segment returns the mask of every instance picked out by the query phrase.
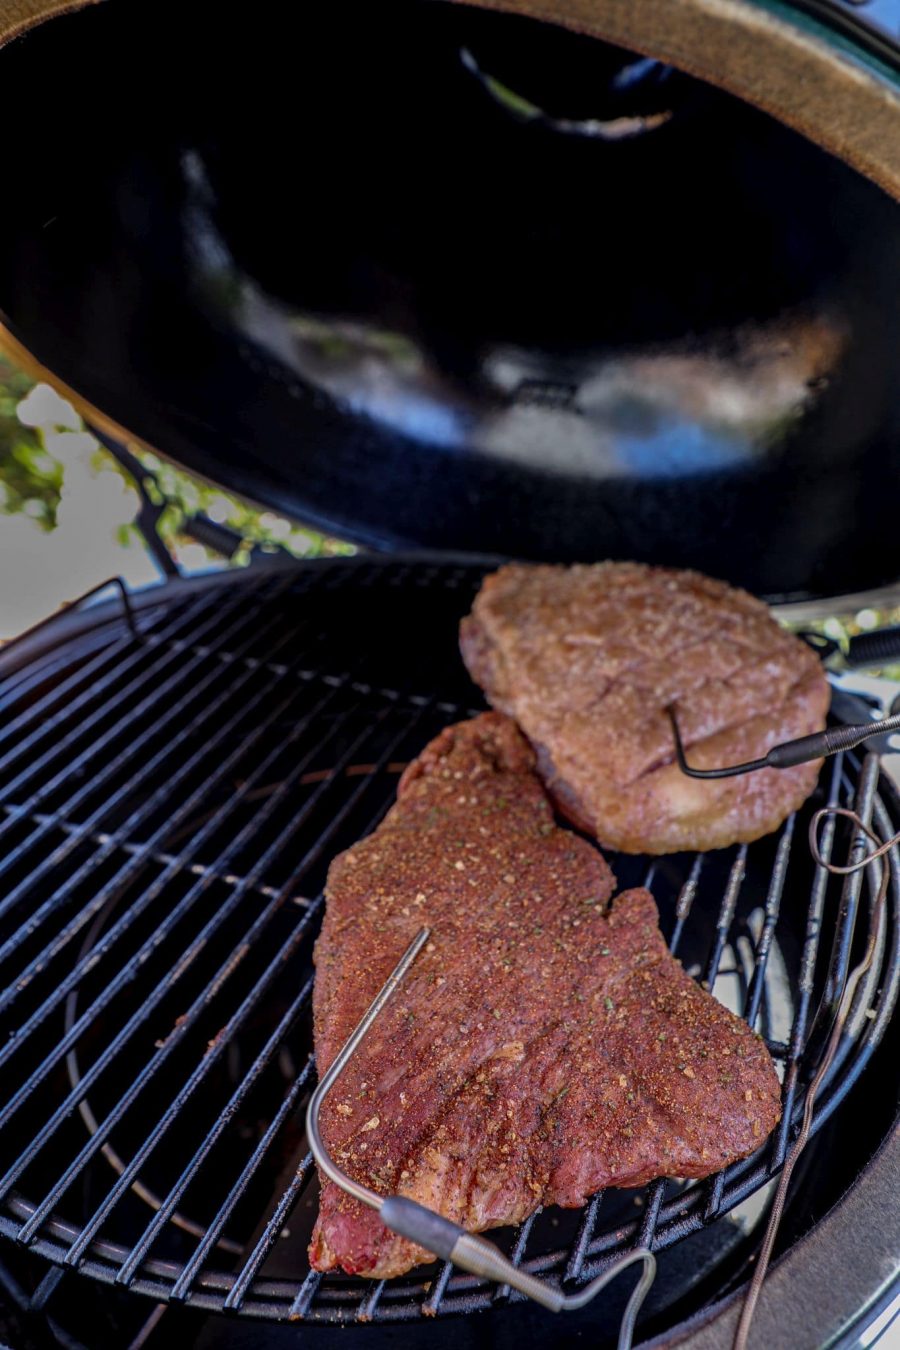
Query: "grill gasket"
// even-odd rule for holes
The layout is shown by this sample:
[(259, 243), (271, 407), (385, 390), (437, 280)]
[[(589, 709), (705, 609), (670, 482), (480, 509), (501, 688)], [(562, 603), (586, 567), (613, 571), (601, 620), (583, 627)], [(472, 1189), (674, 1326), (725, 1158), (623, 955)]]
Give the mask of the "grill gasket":
[[(198, 680), (176, 706), (183, 712), (207, 686), (214, 690), (216, 672), (293, 681), (289, 688), (314, 690), (323, 700), (347, 698), (346, 716), (362, 708), (368, 716), (360, 738), (366, 747), (371, 718), (402, 724), (354, 791), (361, 798), (373, 781), (384, 778), (367, 828), (373, 828), (392, 798), (394, 780), (383, 773), (398, 745), (433, 735), (432, 718), (439, 724), (474, 712), (472, 691), (459, 670), (447, 689), (437, 665), (448, 652), (407, 653), (394, 666), (404, 677), (389, 683), (356, 676), (370, 673), (371, 651), (357, 651), (358, 663), (339, 670), (322, 657), (335, 657), (328, 632), (313, 633), (308, 652), (325, 647), (314, 661), (273, 662), (259, 643), (282, 619), (278, 606), (286, 599), (298, 610), (303, 597), (374, 592), (370, 604), (380, 617), (393, 590), (408, 624), (411, 598), (453, 595), (459, 613), (481, 574), (481, 567), (344, 561), (231, 583), (224, 606), (217, 606), (221, 585), (180, 592), (173, 601), (137, 614), (141, 637), (137, 643), (123, 625), (109, 625), (108, 640), (88, 653), (86, 667), (65, 677), (71, 656), (65, 647), (51, 647), (35, 662), (28, 679), (17, 678), (11, 696), (17, 703), (62, 675), (24, 713), (27, 726), (35, 722), (37, 743), (47, 738), (47, 724), (34, 721), (52, 710), (60, 688), (80, 687), (92, 673), (103, 672), (80, 703), (77, 697), (61, 713), (60, 729), (77, 744), (86, 727), (79, 713), (109, 689), (132, 717), (139, 706), (121, 693), (121, 678), (133, 668), (151, 708), (173, 689), (181, 689), (195, 671)], [(296, 1281), (272, 1280), (258, 1274), (311, 1171), (308, 1158), (275, 1207), (237, 1276), (201, 1261), (174, 1263), (104, 1240), (101, 1221), (94, 1244), (84, 1226), (72, 1228), (57, 1216), (58, 1187), (49, 1194), (43, 1225), (34, 1219), (34, 1207), (6, 1185), (0, 1232), (27, 1241), (45, 1255), (105, 1281), (117, 1280), (156, 1298), (180, 1298), (192, 1305), (272, 1318), (295, 1317), (326, 1321), (407, 1319), (425, 1312), (465, 1311), (501, 1300), (507, 1295), (443, 1267), (427, 1292), (419, 1279), (371, 1285), (310, 1275)], [(528, 1255), (532, 1223), (520, 1230), (515, 1253), (531, 1271), (587, 1281), (611, 1254), (635, 1242), (650, 1242), (658, 1251), (703, 1226), (764, 1184), (781, 1163), (802, 1105), (803, 1041), (819, 991), (834, 993), (849, 944), (838, 941), (838, 967), (823, 981), (817, 962), (819, 925), (835, 886), (824, 874), (817, 877), (812, 891), (798, 991), (798, 1015), (788, 1044), (771, 1048), (787, 1063), (785, 1120), (760, 1157), (676, 1195), (665, 1181), (650, 1185), (642, 1218), (614, 1231), (595, 1230), (602, 1203), (592, 1200), (570, 1247)], [(85, 818), (72, 818), (72, 793), (64, 811), (39, 809), (58, 786), (52, 774), (22, 802), (12, 794), (35, 779), (35, 760), (0, 788), (0, 839), (12, 824), (34, 825), (42, 840), (61, 827), (74, 844), (88, 843), (112, 856), (119, 848), (138, 863), (146, 863), (151, 847), (120, 829), (91, 833), (111, 804), (108, 796)], [(876, 978), (883, 982), (874, 1019), (869, 1019), (856, 1043), (845, 1046), (844, 1059), (820, 1100), (816, 1127), (825, 1121), (855, 1081), (882, 1034), (897, 991), (898, 944), (896, 867), (892, 880), (892, 917)], [(791, 860), (789, 822), (778, 845), (758, 944), (760, 967), (748, 990), (750, 1012), (758, 1012), (763, 1000), (770, 939), (777, 925), (786, 870)], [(861, 774), (852, 756), (829, 767), (829, 800), (843, 799), (859, 776), (856, 808), (886, 829), (889, 811), (878, 792), (877, 765), (867, 760)], [(734, 849), (705, 972), (712, 979), (721, 960), (747, 864), (748, 850)], [(705, 863), (698, 859), (687, 870), (686, 884), (675, 907), (672, 942), (676, 950), (690, 919)], [(847, 931), (861, 899), (863, 879), (857, 874), (840, 887), (840, 933)], [(13, 719), (0, 734), (0, 773), (22, 756), (21, 726)], [(282, 1100), (281, 1123), (295, 1111), (311, 1078), (307, 1062)], [(188, 656), (172, 686), (149, 679), (174, 655)], [(303, 908), (298, 946), (311, 936), (321, 898)], [(229, 880), (240, 899), (253, 893), (253, 880), (234, 874)], [(167, 864), (180, 874), (189, 866), (185, 853), (167, 848)], [(309, 871), (309, 852), (327, 853), (327, 840), (317, 839), (303, 861)], [(20, 895), (27, 902), (37, 884), (31, 872)], [(270, 906), (290, 884), (266, 888)], [(84, 783), (86, 803), (96, 791), (96, 776)], [(61, 742), (49, 746), (47, 764), (55, 763)], [(241, 633), (248, 639), (234, 649), (224, 644)], [(220, 879), (207, 868), (199, 877), (201, 884)], [(315, 726), (322, 709), (316, 702), (307, 725)], [(109, 718), (110, 704), (103, 702), (98, 725)], [(290, 645), (296, 626), (275, 640)], [(162, 747), (162, 764), (173, 754), (170, 742)], [(95, 741), (81, 754), (89, 759), (98, 751)], [(134, 774), (126, 780), (126, 796), (134, 791)], [(249, 821), (259, 832), (259, 812)], [(208, 632), (213, 643), (197, 643)], [(12, 905), (8, 893), (0, 911)], [(234, 1210), (230, 1193), (224, 1208)], [(263, 1156), (258, 1146), (249, 1159)], [(322, 779), (326, 790), (336, 780)]]

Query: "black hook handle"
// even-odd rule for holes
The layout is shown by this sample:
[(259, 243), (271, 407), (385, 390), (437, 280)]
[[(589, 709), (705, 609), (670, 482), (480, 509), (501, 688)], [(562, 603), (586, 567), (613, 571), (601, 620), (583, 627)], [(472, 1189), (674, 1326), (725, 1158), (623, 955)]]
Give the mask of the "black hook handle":
[(900, 713), (878, 721), (841, 727), (834, 727), (782, 743), (771, 748), (764, 757), (744, 763), (717, 769), (693, 769), (687, 762), (674, 707), (666, 709), (672, 725), (678, 766), (687, 776), (700, 779), (718, 779), (737, 776), (763, 768), (785, 769), (852, 749), (873, 737), (900, 730)]

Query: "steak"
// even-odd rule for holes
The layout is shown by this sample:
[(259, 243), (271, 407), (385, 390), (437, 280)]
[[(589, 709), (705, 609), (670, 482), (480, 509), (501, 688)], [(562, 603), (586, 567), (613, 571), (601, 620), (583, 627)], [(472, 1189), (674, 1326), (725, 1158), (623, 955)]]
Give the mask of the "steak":
[(780, 627), (764, 604), (745, 592), (697, 574), (624, 562), (566, 567), (510, 565), (487, 577), (461, 630), (461, 650), (468, 669), (494, 707), (514, 717), (536, 749), (539, 771), (560, 813), (608, 847), (634, 853), (705, 850), (756, 839), (776, 828), (814, 790), (821, 761), (784, 770), (766, 769), (733, 778), (703, 781), (689, 778), (678, 769), (668, 707), (674, 704), (689, 763), (698, 768), (723, 767), (761, 757), (776, 743), (823, 729), (830, 691), (819, 659), (806, 644)]
[[(431, 927), (429, 941), (328, 1095), (322, 1107), (321, 1128), (326, 1147), (341, 1166), (379, 1193), (408, 1195), (472, 1231), (521, 1222), (540, 1205), (580, 1206), (602, 1186), (637, 1186), (656, 1176), (702, 1177), (758, 1149), (781, 1116), (779, 1082), (762, 1040), (686, 975), (661, 938), (654, 898), (645, 890), (628, 890), (609, 905), (615, 878), (595, 846), (556, 825), (528, 744), (511, 721), (491, 712), (444, 730), (404, 772), (396, 803), (376, 832), (335, 859), (328, 874), (326, 917), (316, 949), (314, 1028), (318, 1071), (325, 1072), (420, 927)], [(323, 1177), (320, 1210), (310, 1249), (312, 1267), (374, 1277), (393, 1277), (430, 1258), (428, 1253), (384, 1227), (376, 1214)]]

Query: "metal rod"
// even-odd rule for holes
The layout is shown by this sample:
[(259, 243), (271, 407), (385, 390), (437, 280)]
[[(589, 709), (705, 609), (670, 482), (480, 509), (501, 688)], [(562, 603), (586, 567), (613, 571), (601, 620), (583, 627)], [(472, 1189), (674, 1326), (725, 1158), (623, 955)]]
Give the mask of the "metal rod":
[[(4, 1194), (78, 1101), (190, 965), (184, 957), (144, 1001), (87, 1070), (77, 1089), (71, 1091), (0, 1181), (0, 1195)], [(130, 1090), (136, 1095), (143, 1087), (187, 1031), (194, 1016), (217, 993), (221, 984), (231, 975), (268, 922), (286, 900), (305, 864), (305, 859), (278, 894), (262, 910), (234, 952), (194, 1001), (184, 1020), (177, 1025), (138, 1076)], [(238, 906), (248, 885), (260, 876), (298, 830), (328, 784), (323, 782), (262, 854), (246, 877), (244, 889), (237, 887), (192, 943), (192, 951), (199, 951)], [(53, 1063), (66, 1053), (94, 1018), (99, 1007), (105, 1007), (128, 979), (130, 965), (126, 966), (113, 984), (106, 985), (93, 1004), (5, 1105), (5, 1124)], [(304, 756), (250, 824), (237, 837), (232, 847), (239, 847), (244, 835), (255, 833), (290, 791), (314, 751)], [(324, 847), (367, 785), (364, 779), (318, 839), (316, 847)], [(347, 749), (341, 759), (350, 762), (372, 730), (369, 724)], [(386, 760), (407, 730), (404, 726), (389, 743), (382, 756)], [(101, 1142), (124, 1098), (107, 1118), (95, 1139)], [(319, 906), (311, 906), (305, 911), (304, 923), (310, 924)], [(189, 893), (201, 893), (210, 884), (203, 878)]]
[(236, 1311), (240, 1309), (253, 1278), (281, 1231), (311, 1170), (313, 1160), (311, 1152), (301, 1163), (281, 1198), (246, 1263), (237, 1276), (223, 1303), (224, 1310)]
[[(884, 864), (879, 870), (876, 898), (872, 908), (866, 945), (862, 958), (847, 975), (826, 1048), (806, 1094), (800, 1131), (783, 1165), (760, 1253), (747, 1289), (733, 1343), (733, 1350), (746, 1350), (750, 1328), (768, 1269), (786, 1201), (788, 1188), (796, 1164), (810, 1137), (817, 1094), (827, 1078), (851, 1011), (857, 988), (872, 963), (890, 879), (890, 869)], [(854, 810), (835, 806), (827, 806), (815, 813), (809, 827), (809, 844), (816, 866), (843, 875), (872, 866), (897, 840), (884, 842)], [(871, 852), (841, 868), (824, 858), (819, 848), (818, 833), (821, 822), (832, 815), (838, 815), (851, 820), (874, 847)]]
[(378, 1212), (386, 1226), (471, 1273), (517, 1290), (553, 1312), (581, 1309), (626, 1268), (641, 1261), (644, 1272), (629, 1299), (620, 1327), (617, 1350), (630, 1350), (636, 1319), (641, 1305), (655, 1277), (656, 1259), (647, 1247), (638, 1247), (622, 1256), (577, 1293), (567, 1295), (519, 1267), (490, 1242), (416, 1202), (399, 1195), (384, 1196), (349, 1175), (330, 1157), (321, 1135), (319, 1124), (320, 1106), (381, 1011), (396, 990), (431, 933), (423, 927), (411, 943), (322, 1078), (308, 1105), (306, 1125), (310, 1146), (320, 1171), (343, 1191)]
[(766, 896), (763, 925), (756, 943), (754, 955), (754, 967), (747, 996), (744, 1017), (750, 1027), (755, 1027), (766, 983), (766, 975), (773, 936), (780, 913), (781, 903), (793, 842), (796, 813), (792, 813), (785, 824), (778, 842), (775, 859)]
[(820, 732), (793, 739), (771, 747), (764, 757), (722, 768), (702, 769), (691, 767), (687, 762), (674, 705), (665, 709), (672, 726), (678, 766), (685, 775), (699, 779), (719, 779), (738, 776), (764, 768), (787, 769), (855, 748), (873, 737), (890, 734), (900, 728), (900, 713), (869, 723), (827, 728)]
[[(232, 1310), (239, 1310), (256, 1270), (274, 1241), (304, 1182), (311, 1159), (311, 1154), (281, 1197), (270, 1220), (230, 1291), (225, 1306)], [(289, 891), (308, 867), (311, 858), (318, 855), (361, 799), (372, 778), (361, 780), (340, 809), (331, 819), (327, 828), (297, 865), (284, 888)], [(423, 717), (428, 708), (423, 707), (408, 715), (409, 720), (383, 747), (372, 769), (372, 776), (377, 776), (389, 764), (397, 746)], [(187, 1297), (190, 1284), (196, 1277), (203, 1258), (196, 1259), (196, 1254), (175, 1286), (179, 1297)], [(388, 807), (388, 803), (382, 801), (361, 832), (362, 837), (375, 828)], [(214, 1227), (225, 1222), (234, 1202), (230, 1198), (220, 1209), (213, 1223)], [(351, 761), (358, 748), (357, 740), (341, 757), (335, 772)], [(307, 908), (307, 919), (311, 920), (321, 907), (324, 898), (321, 893)], [(318, 797), (333, 779), (320, 783), (313, 796)], [(371, 728), (367, 727), (362, 737), (368, 735)]]
[(278, 1109), (207, 1228), (202, 1241), (185, 1265), (172, 1288), (170, 1298), (180, 1302), (186, 1298), (205, 1260), (217, 1242), (237, 1203), (246, 1190), (285, 1121), (291, 1112), (312, 1071), (313, 1061), (310, 1057), (299, 1074), (293, 1080)]
[[(174, 789), (188, 774), (188, 764), (194, 765), (198, 756), (206, 756), (212, 747), (209, 742), (186, 761), (178, 761), (177, 752), (181, 742), (173, 737), (127, 778), (118, 791), (104, 798), (80, 825), (77, 833), (71, 834), (36, 866), (29, 868), (21, 883), (9, 891), (0, 905), (0, 914), (5, 913), (30, 891), (41, 877), (50, 873), (55, 883), (50, 896), (0, 949), (0, 961), (26, 934), (31, 935), (48, 914), (56, 910), (79, 879), (94, 869), (103, 858), (113, 851), (116, 841), (147, 819), (163, 804), (174, 800)], [(146, 781), (157, 781), (161, 775), (164, 780), (116, 830), (110, 841), (83, 863), (64, 885), (60, 885), (58, 868), (115, 808), (120, 801), (135, 798), (137, 789)], [(41, 839), (52, 834), (63, 811), (77, 810), (78, 798), (92, 793), (99, 780), (89, 780), (84, 788), (55, 813), (45, 816), (37, 831), (10, 853), (7, 862), (19, 864)], [(244, 681), (238, 680), (204, 701), (193, 722), (194, 729), (200, 729), (240, 691)], [(192, 694), (202, 694), (215, 678), (212, 672), (195, 685)], [(163, 837), (170, 822), (164, 822), (155, 835), (156, 840)], [(170, 775), (164, 772), (167, 761), (173, 758), (177, 761)], [(242, 710), (240, 705), (228, 724), (236, 726)], [(157, 733), (158, 728), (149, 728), (142, 741)], [(254, 708), (263, 695), (259, 694), (248, 702)], [(213, 741), (220, 744), (222, 737), (220, 728)], [(117, 766), (114, 758), (105, 777)], [(36, 813), (31, 810), (26, 812), (35, 819)], [(285, 708), (290, 701), (289, 697), (283, 701)]]
[[(48, 764), (68, 751), (75, 740), (80, 739), (97, 724), (108, 724), (110, 717), (116, 719), (96, 741), (90, 741), (81, 758), (91, 758), (106, 745), (112, 734), (131, 723), (137, 709), (127, 701), (149, 683), (153, 685), (149, 701), (160, 698), (165, 692), (160, 682), (160, 671), (174, 661), (178, 654), (170, 650), (148, 664), (146, 650), (141, 646), (107, 675), (89, 687), (60, 712), (40, 723), (30, 735), (16, 743), (0, 762), (0, 769), (5, 769), (8, 763), (28, 755), (27, 766), (4, 789), (9, 794), (16, 792), (21, 783), (32, 778)], [(223, 619), (246, 608), (247, 596), (240, 594), (204, 619), (200, 617), (210, 608), (208, 600), (172, 621), (164, 631), (177, 631), (186, 627), (193, 640), (220, 625)], [(72, 772), (74, 762), (68, 757), (63, 767), (34, 796), (39, 797), (63, 783)], [(116, 684), (120, 686), (106, 703), (101, 702), (94, 712), (83, 715), (85, 707), (95, 702)], [(34, 743), (55, 733), (49, 748), (40, 757), (32, 754)], [(220, 634), (219, 640), (224, 641), (246, 621), (245, 615)], [(140, 669), (123, 688), (120, 680), (136, 666)], [(184, 674), (187, 663), (181, 661), (176, 677)], [(59, 733), (67, 725), (73, 726), (70, 733), (61, 737)]]
[(322, 1102), (382, 1009), (394, 992), (430, 935), (429, 928), (422, 928), (401, 958), (397, 965), (320, 1081), (309, 1102), (306, 1120), (307, 1136), (318, 1167), (325, 1175), (343, 1190), (377, 1211), (381, 1209), (384, 1197), (351, 1177), (332, 1160), (324, 1144), (319, 1127), (319, 1114)]
[(65, 615), (76, 611), (88, 601), (111, 587), (118, 588), (122, 602), (123, 614), (133, 639), (139, 639), (140, 635), (136, 627), (134, 614), (129, 593), (122, 576), (116, 575), (92, 587), (73, 600), (64, 603), (56, 610), (8, 640), (4, 645), (5, 652), (13, 650), (20, 644), (24, 644), (49, 627)]
[(604, 1192), (602, 1191), (593, 1195), (584, 1210), (575, 1241), (573, 1245), (565, 1273), (565, 1279), (570, 1281), (578, 1278), (582, 1270), (589, 1245), (593, 1236), (597, 1216)]
[(733, 919), (739, 894), (746, 875), (747, 844), (741, 844), (738, 849), (730, 870), (728, 880), (722, 895), (714, 932), (714, 939), (704, 972), (704, 984), (711, 993), (717, 977)]
[[(105, 1220), (136, 1178), (140, 1169), (229, 1045), (305, 937), (306, 927), (302, 922), (294, 931), (278, 954), (264, 971), (201, 1057), (156, 1122), (146, 1133), (139, 1147), (89, 1219), (84, 1221), (79, 1239), (72, 1245), (65, 1261), (69, 1265), (77, 1266)], [(80, 1171), (89, 1148), (91, 1156), (96, 1152), (92, 1140), (77, 1157), (55, 1189), (61, 1192)], [(311, 990), (310, 980), (308, 987), (300, 992), (291, 1010), (295, 1016)], [(215, 1142), (223, 1122), (221, 1115), (205, 1141), (210, 1145)], [(108, 1117), (101, 1128), (108, 1135)], [(127, 1262), (124, 1270), (132, 1269)]]

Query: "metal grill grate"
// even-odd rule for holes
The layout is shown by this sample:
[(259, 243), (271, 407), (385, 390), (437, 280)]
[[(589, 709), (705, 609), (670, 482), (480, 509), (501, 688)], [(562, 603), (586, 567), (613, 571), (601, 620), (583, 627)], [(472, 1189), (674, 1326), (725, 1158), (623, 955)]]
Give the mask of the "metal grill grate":
[[(456, 621), (467, 610), (483, 570), (473, 565), (351, 560), (173, 586), (136, 604), (131, 617), (111, 607), (49, 629), (18, 666), (11, 652), (0, 697), (0, 1068), (0, 1231), (58, 1262), (162, 1299), (270, 1318), (390, 1320), (485, 1307), (511, 1296), (445, 1267), (375, 1284), (309, 1272), (304, 1248), (316, 1209), (316, 1181), (302, 1131), (302, 1110), (313, 1080), (309, 1007), (322, 886), (330, 858), (376, 825), (392, 801), (399, 771), (441, 727), (481, 707), (456, 653)], [(808, 1077), (850, 961), (854, 919), (872, 897), (861, 873), (839, 882), (813, 866), (805, 846), (805, 815), (758, 844), (703, 856), (612, 860), (621, 885), (649, 883), (672, 946), (687, 967), (759, 1028), (783, 1071), (785, 1119), (761, 1153), (702, 1183), (657, 1182), (638, 1192), (600, 1194), (581, 1212), (541, 1212), (508, 1238), (516, 1261), (551, 1278), (586, 1281), (613, 1255), (640, 1241), (662, 1251), (725, 1215), (758, 1211), (796, 1129)], [(882, 1035), (897, 993), (900, 935), (896, 868), (878, 955), (816, 1113), (819, 1127), (851, 1088)], [(828, 764), (816, 800), (850, 802), (883, 833), (893, 833), (893, 804), (874, 761), (842, 757)]]

